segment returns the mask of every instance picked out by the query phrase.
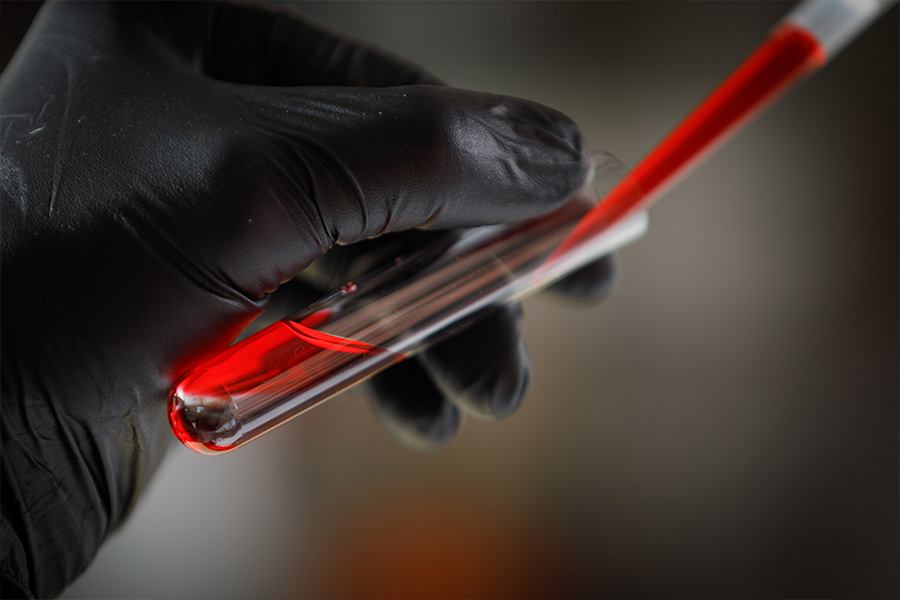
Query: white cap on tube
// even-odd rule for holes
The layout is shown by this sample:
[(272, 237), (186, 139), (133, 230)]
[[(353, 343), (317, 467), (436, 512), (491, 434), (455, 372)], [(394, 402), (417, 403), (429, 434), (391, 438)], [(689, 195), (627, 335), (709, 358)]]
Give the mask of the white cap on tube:
[(784, 19), (804, 29), (815, 36), (825, 51), (828, 59), (837, 53), (896, 0), (805, 0), (792, 10)]

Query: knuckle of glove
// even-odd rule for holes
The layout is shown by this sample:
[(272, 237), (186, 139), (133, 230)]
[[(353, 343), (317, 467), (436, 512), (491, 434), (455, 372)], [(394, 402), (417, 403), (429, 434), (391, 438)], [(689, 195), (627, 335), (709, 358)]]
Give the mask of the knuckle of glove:
[(446, 188), (463, 201), (453, 203), (463, 209), (455, 214), (445, 209), (440, 222), (442, 226), (466, 225), (526, 218), (547, 212), (559, 204), (583, 183), (589, 162), (586, 145), (576, 125), (567, 116), (536, 103), (509, 97), (445, 88), (425, 88), (419, 90), (421, 96), (419, 105), (429, 112), (432, 120), (431, 130), (437, 134), (432, 141), (429, 154), (438, 162), (437, 168), (453, 179)]

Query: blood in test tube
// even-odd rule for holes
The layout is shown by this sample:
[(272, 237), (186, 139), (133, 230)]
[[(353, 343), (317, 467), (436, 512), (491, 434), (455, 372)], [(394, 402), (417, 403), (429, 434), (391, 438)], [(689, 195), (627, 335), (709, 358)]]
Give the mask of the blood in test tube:
[[(328, 334), (313, 327), (324, 319), (320, 311), (299, 322), (286, 319), (272, 325), (194, 367), (178, 384), (170, 397), (168, 412), (170, 425), (177, 438), (188, 447), (202, 453), (218, 453), (227, 451), (245, 441), (247, 421), (252, 420), (254, 398), (277, 398), (292, 389), (297, 394), (318, 384), (324, 374), (306, 366), (335, 364), (342, 368), (353, 366), (347, 355), (389, 355), (390, 362), (398, 362), (406, 357), (368, 343)], [(335, 362), (331, 357), (341, 358)]]

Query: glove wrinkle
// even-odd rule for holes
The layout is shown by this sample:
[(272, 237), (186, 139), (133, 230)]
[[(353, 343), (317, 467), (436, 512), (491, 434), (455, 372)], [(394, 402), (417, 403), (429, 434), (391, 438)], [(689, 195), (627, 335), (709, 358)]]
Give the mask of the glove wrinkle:
[[(9, 600), (15, 598), (34, 598), (29, 590), (30, 584), (29, 574), (31, 570), (26, 553), (22, 545), (23, 535), (12, 525), (11, 516), (7, 516), (6, 506), (3, 504), (0, 516), (0, 560), (0, 597)], [(12, 492), (6, 487), (6, 463), (3, 459), (3, 494)]]
[(191, 251), (188, 244), (177, 242), (167, 233), (167, 229), (149, 226), (152, 220), (146, 213), (146, 209), (136, 205), (122, 207), (117, 217), (117, 221), (129, 234), (134, 243), (145, 251), (151, 260), (178, 276), (183, 277), (202, 290), (227, 302), (245, 305), (249, 302), (254, 305), (261, 299), (243, 290), (220, 268), (209, 264), (201, 258), (200, 254)]
[[(96, 485), (95, 475), (83, 459), (79, 446), (73, 443), (73, 436), (59, 415), (41, 410), (35, 402), (17, 409), (4, 401), (3, 436), (3, 489), (2, 500), (5, 516), (16, 515), (18, 520), (10, 523), (23, 545), (29, 571), (28, 587), (39, 597), (54, 596), (61, 592), (65, 584), (86, 569), (103, 539), (109, 523), (105, 507), (109, 505)], [(15, 435), (18, 413), (40, 411), (44, 416), (29, 415), (29, 421), (41, 423), (31, 442)], [(70, 473), (65, 479), (60, 479), (57, 473)], [(47, 440), (56, 440), (62, 444), (50, 444)], [(83, 485), (92, 481), (95, 485)]]
[[(329, 247), (334, 244), (349, 244), (369, 237), (369, 213), (365, 193), (356, 177), (338, 153), (333, 151), (325, 144), (316, 140), (308, 139), (304, 145), (303, 152), (313, 186), (313, 192), (308, 199), (311, 205), (316, 208), (330, 241)], [(341, 199), (340, 208), (334, 205), (336, 199)], [(322, 208), (326, 203), (330, 204), (328, 212)]]

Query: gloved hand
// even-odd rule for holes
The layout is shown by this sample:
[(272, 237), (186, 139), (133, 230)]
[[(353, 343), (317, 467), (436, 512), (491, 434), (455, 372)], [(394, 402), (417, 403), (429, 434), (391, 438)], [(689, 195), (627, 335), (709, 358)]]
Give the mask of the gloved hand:
[[(200, 357), (223, 348), (264, 309), (277, 290), (330, 248), (418, 227), (453, 228), (523, 219), (552, 209), (583, 181), (587, 165), (585, 145), (573, 123), (561, 114), (527, 101), (445, 87), (413, 65), (314, 26), (286, 9), (227, 4), (67, 2), (46, 6), (0, 81), (0, 183), (2, 187), (2, 597), (56, 595), (88, 565), (102, 541), (129, 511), (171, 439), (165, 415), (165, 398), (174, 379)], [(453, 340), (382, 375), (373, 385), (384, 421), (401, 437), (423, 444), (447, 440), (459, 424), (459, 409), (487, 416), (508, 415), (522, 397), (529, 365), (520, 342), (520, 312), (499, 310)], [(335, 270), (386, 244), (414, 244), (419, 233), (393, 234), (336, 252)], [(562, 286), (583, 296), (598, 293), (608, 280), (609, 263), (604, 261)]]

